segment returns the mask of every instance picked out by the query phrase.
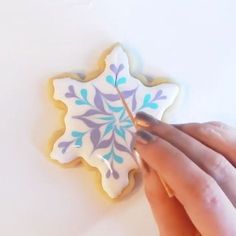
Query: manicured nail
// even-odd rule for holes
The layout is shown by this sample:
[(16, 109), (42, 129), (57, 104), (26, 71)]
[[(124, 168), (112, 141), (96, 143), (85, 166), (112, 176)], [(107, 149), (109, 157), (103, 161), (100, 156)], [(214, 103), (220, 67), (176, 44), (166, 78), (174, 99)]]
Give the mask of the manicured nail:
[(135, 117), (136, 125), (139, 126), (144, 127), (148, 127), (152, 125), (153, 124), (158, 122), (158, 120), (157, 120), (152, 116), (144, 112), (138, 112)]
[(143, 144), (147, 144), (155, 141), (156, 140), (156, 136), (153, 135), (149, 132), (145, 130), (138, 130), (136, 133), (136, 142)]

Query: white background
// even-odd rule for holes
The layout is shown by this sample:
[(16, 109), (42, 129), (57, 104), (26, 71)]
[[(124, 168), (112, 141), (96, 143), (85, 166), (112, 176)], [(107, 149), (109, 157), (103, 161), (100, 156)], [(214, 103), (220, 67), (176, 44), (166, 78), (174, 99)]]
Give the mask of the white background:
[(145, 198), (142, 187), (138, 187), (127, 199), (117, 203), (112, 203), (100, 193), (95, 183), (95, 175), (84, 168), (64, 169), (48, 160), (45, 155), (45, 148), (52, 133), (61, 127), (59, 120), (61, 112), (55, 108), (48, 95), (48, 78), (62, 72), (79, 72), (85, 74), (97, 68), (97, 61), (103, 51), (117, 42), (121, 42), (130, 53), (134, 74), (146, 74), (148, 77), (167, 76), (180, 85), (182, 90), (175, 106), (164, 118), (169, 122), (182, 122), (220, 120), (236, 126), (236, 2), (232, 0), (178, 0), (144, 0), (95, 0), (88, 4), (79, 4), (87, 0), (9, 0), (0, 2), (0, 107), (1, 111), (0, 126), (0, 235), (9, 236), (68, 236), (109, 236), (131, 236), (156, 235), (156, 228)]

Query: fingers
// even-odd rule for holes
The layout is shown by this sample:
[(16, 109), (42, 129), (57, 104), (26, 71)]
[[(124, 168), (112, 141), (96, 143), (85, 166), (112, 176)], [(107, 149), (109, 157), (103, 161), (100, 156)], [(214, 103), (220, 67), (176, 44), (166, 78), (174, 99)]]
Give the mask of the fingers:
[(141, 157), (150, 166), (162, 177), (173, 190), (177, 199), (181, 202), (192, 221), (199, 231), (204, 235), (236, 235), (236, 230), (234, 226), (236, 219), (236, 214), (235, 209), (224, 193), (213, 178), (211, 177), (202, 170), (182, 152), (166, 141), (143, 130), (139, 130), (137, 133), (136, 144), (135, 146)]
[(144, 163), (143, 172), (143, 176), (145, 188), (146, 195), (153, 212), (153, 214), (157, 222), (159, 227), (160, 235), (186, 235), (191, 236), (195, 235), (196, 231), (195, 227), (190, 220), (181, 204), (180, 204), (176, 198), (169, 198), (156, 172)]
[[(223, 156), (217, 152), (206, 146), (191, 136), (185, 133), (171, 125), (156, 120), (152, 117), (144, 113), (137, 113), (136, 118), (138, 125), (146, 127), (144, 128), (164, 139), (180, 150), (203, 170), (215, 179), (219, 185), (229, 198), (236, 207), (236, 191), (235, 187), (236, 179), (236, 173), (235, 169), (227, 159)], [(211, 137), (207, 138), (210, 139)]]
[(202, 124), (194, 123), (190, 124), (176, 125), (176, 127), (182, 131), (198, 140), (203, 143), (207, 146), (213, 149), (222, 154), (229, 159), (234, 166), (236, 166), (236, 132), (235, 128), (230, 127), (222, 123), (218, 122), (210, 122)]

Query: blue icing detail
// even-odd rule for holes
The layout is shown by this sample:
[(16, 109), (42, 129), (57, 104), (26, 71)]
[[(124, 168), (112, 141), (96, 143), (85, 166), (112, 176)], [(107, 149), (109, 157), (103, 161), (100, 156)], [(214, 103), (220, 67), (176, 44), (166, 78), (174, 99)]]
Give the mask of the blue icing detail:
[(84, 100), (87, 101), (87, 97), (88, 93), (86, 89), (82, 89), (80, 92), (81, 95)]
[(78, 105), (87, 105), (88, 103), (89, 102), (79, 99), (78, 99), (74, 102)]
[(104, 136), (112, 131), (114, 126), (114, 122), (111, 123), (106, 126), (105, 132), (104, 130), (104, 135), (102, 136)]
[(142, 109), (146, 107), (146, 108), (157, 109), (159, 107), (157, 103), (153, 103), (153, 99), (151, 102), (150, 99), (151, 101), (151, 96), (150, 94), (146, 94), (143, 100), (143, 104), (140, 109)]
[(103, 157), (105, 160), (109, 160), (110, 159), (112, 155), (112, 151), (108, 153), (103, 156)]
[(143, 102), (144, 107), (146, 104), (148, 104), (149, 100), (150, 102), (151, 96), (152, 95), (148, 94), (146, 95), (145, 96)]
[(88, 91), (85, 89), (81, 89), (80, 93), (82, 98), (77, 98), (75, 102), (77, 105), (90, 105), (90, 104), (87, 99), (88, 95)]
[(106, 81), (113, 86), (115, 86), (115, 79), (110, 75), (106, 77)]
[(120, 112), (124, 110), (124, 107), (115, 107), (108, 105), (109, 109), (113, 112)]
[(149, 107), (152, 109), (157, 109), (158, 108), (158, 104), (154, 103), (151, 103), (146, 106)]
[(126, 77), (122, 77), (120, 78), (119, 78), (117, 82), (117, 86), (121, 85), (122, 84), (126, 83), (127, 80)]
[(114, 120), (114, 117), (112, 116), (108, 116), (106, 117), (102, 117), (98, 119), (109, 121)]
[(126, 128), (125, 129), (133, 127), (133, 124), (129, 124), (131, 125), (122, 125), (122, 128)]
[(115, 154), (114, 155), (114, 159), (117, 163), (122, 164), (123, 162), (123, 158)]
[(104, 155), (103, 156), (104, 159), (108, 161), (109, 160), (110, 160), (113, 155), (114, 160), (118, 163), (121, 164), (122, 164), (124, 160), (123, 159), (122, 157), (114, 153), (114, 152), (113, 148), (110, 152)]
[(82, 145), (82, 139), (85, 133), (76, 131), (72, 131), (71, 135), (76, 138), (75, 141), (75, 145), (79, 147)]
[(119, 128), (115, 127), (115, 131), (117, 135), (118, 135), (124, 139), (125, 139), (125, 132), (123, 128), (117, 129)]
[(125, 114), (125, 108), (121, 114), (119, 119), (122, 120)]

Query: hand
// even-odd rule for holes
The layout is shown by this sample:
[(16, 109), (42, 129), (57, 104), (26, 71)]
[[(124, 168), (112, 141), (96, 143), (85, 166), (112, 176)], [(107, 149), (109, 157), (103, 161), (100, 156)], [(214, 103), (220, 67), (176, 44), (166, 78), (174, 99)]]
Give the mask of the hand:
[[(157, 223), (158, 223), (161, 236), (190, 236), (194, 235), (215, 236), (236, 236), (236, 160), (236, 130), (224, 124), (217, 122), (198, 124), (169, 125), (155, 119), (147, 114), (141, 112), (136, 115), (136, 121), (139, 128), (136, 134), (136, 142), (135, 146), (142, 160), (145, 191)], [(174, 197), (169, 198), (160, 180), (159, 175), (174, 192)]]

